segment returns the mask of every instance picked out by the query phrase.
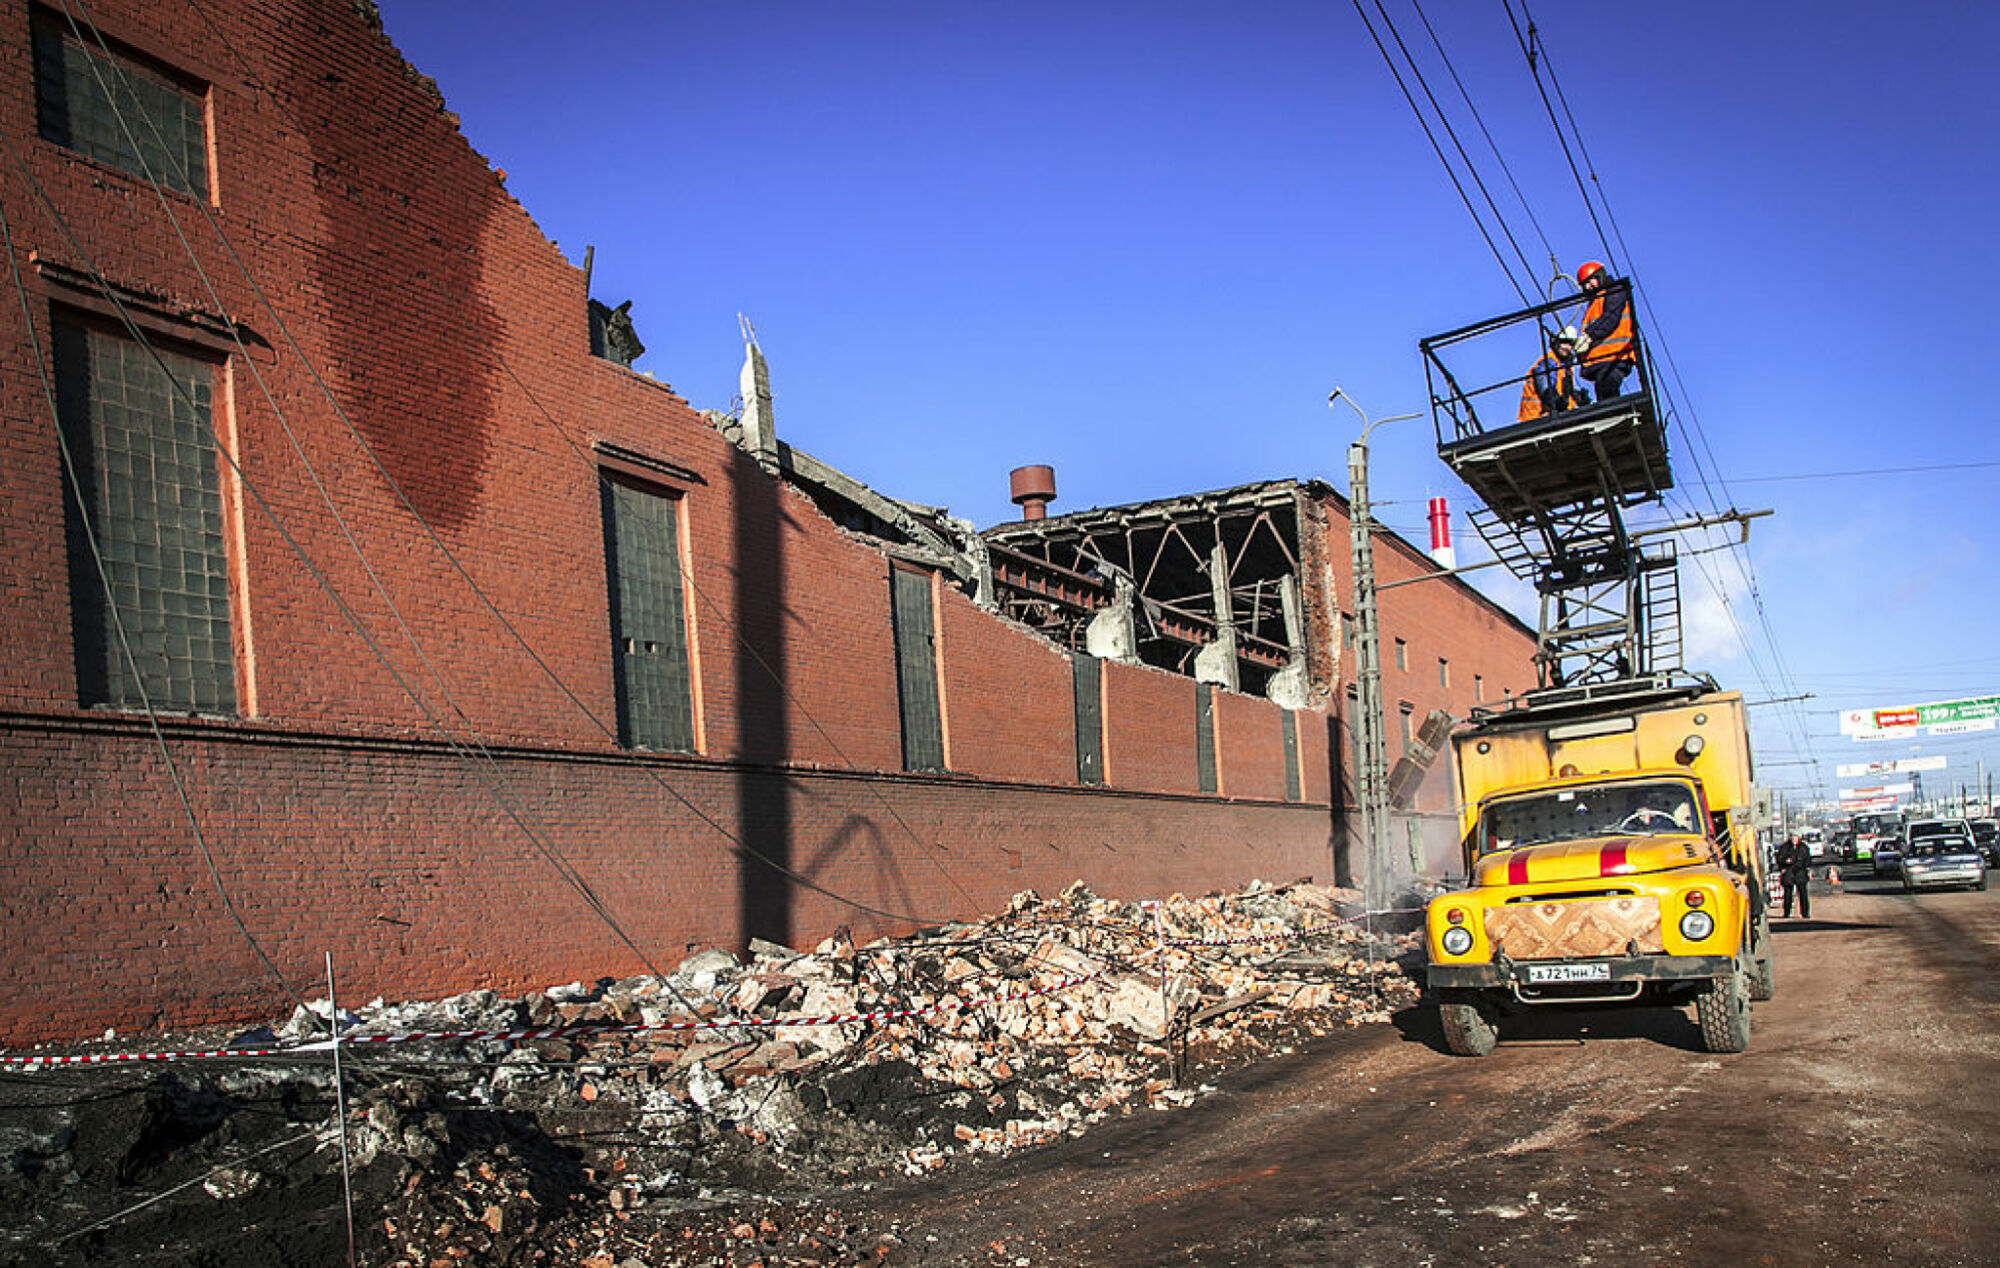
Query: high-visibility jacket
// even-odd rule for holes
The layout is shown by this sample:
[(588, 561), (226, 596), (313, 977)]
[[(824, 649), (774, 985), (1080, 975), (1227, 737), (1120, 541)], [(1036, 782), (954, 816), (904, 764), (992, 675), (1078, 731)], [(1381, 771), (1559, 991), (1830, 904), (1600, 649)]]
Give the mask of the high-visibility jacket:
[(1635, 359), (1634, 348), (1635, 335), (1629, 289), (1622, 285), (1616, 285), (1599, 290), (1587, 307), (1584, 317), (1583, 332), (1591, 343), (1583, 358), (1586, 375), (1590, 367)]
[(1586, 401), (1577, 387), (1574, 377), (1575, 362), (1573, 358), (1562, 358), (1552, 350), (1545, 353), (1538, 359), (1525, 379), (1517, 418), (1519, 422), (1531, 421), (1547, 414), (1577, 407)]

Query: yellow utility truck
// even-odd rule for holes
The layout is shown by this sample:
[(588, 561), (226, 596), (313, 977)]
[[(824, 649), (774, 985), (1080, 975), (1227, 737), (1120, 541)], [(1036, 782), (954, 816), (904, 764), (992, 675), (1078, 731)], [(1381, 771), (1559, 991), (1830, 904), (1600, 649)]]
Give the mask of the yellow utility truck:
[(1750, 818), (1752, 767), (1743, 701), (1707, 681), (1641, 679), (1574, 690), (1536, 692), (1513, 706), (1480, 715), (1452, 737), (1460, 798), (1463, 851), (1470, 888), (1435, 897), (1427, 908), (1428, 983), (1439, 1001), (1446, 1046), (1457, 1055), (1485, 1055), (1497, 1041), (1504, 1018), (1527, 1009), (1624, 1002), (1680, 1008), (1692, 999), (1705, 1047), (1714, 1052), (1742, 1052), (1750, 1038), (1750, 1001), (1770, 998), (1774, 985), (1761, 853)]

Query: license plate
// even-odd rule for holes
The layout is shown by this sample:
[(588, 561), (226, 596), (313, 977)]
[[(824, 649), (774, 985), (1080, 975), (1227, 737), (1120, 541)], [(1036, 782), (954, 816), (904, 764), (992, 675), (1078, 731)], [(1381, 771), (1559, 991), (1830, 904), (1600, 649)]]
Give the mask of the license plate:
[(1609, 982), (1610, 978), (1610, 968), (1609, 963), (1594, 963), (1537, 965), (1527, 965), (1527, 979), (1529, 983)]

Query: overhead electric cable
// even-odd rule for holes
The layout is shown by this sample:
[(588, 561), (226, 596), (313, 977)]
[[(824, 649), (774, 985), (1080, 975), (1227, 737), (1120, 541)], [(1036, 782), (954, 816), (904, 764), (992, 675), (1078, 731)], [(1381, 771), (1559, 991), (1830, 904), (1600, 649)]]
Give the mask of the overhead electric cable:
[[(78, 518), (96, 573), (105, 590), (106, 602), (122, 655), (130, 669), (152, 737), (222, 908), (254, 954), (275, 979), (284, 995), (303, 1008), (304, 1000), (267, 953), (236, 908), (220, 872), (171, 752), (133, 649), (88, 508), (89, 504), (61, 422), (55, 390), (48, 374), (32, 308), (15, 250), (10, 220), (0, 204), (0, 246), (4, 247), (34, 359), (46, 408), (56, 436), (65, 477), (78, 509)], [(13, 154), (11, 143), (0, 130), (0, 142)]]
[(1537, 273), (1518, 243), (1451, 123), (1429, 86), (1427, 79), (1404, 41), (1396, 24), (1386, 11), (1381, 0), (1373, 0), (1377, 12), (1446, 134), (1503, 235), (1532, 282)]
[(1479, 110), (1418, 0), (1411, 0), (1411, 4), (1472, 117), (1479, 129), (1549, 259), (1552, 271), (1560, 273), (1559, 257)]
[[(1512, 0), (1501, 0), (1522, 51), (1528, 62), (1533, 78), (1587, 211), (1597, 231), (1598, 239), (1608, 265), (1615, 266), (1616, 259), (1590, 197), (1589, 191), (1568, 144), (1540, 76), (1538, 51), (1539, 39), (1538, 32), (1531, 18), (1525, 34), (1513, 13)], [(1613, 273), (1620, 271), (1614, 266)]]
[(1430, 124), (1406, 84), (1401, 73), (1359, 0), (1350, 0), (1388, 68), (1463, 204), (1493, 256), (1521, 301), (1523, 307), (1531, 307), (1533, 302), (1514, 275), (1512, 269), (1492, 237), (1432, 130)]

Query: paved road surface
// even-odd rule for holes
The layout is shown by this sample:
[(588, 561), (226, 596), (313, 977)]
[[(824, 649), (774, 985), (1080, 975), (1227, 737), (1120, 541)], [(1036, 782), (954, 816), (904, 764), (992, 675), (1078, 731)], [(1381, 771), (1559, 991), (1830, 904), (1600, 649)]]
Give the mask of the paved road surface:
[(2000, 891), (1911, 895), (1867, 879), (1815, 894), (1813, 921), (1777, 921), (1778, 998), (1755, 1007), (1751, 1050), (1731, 1057), (1704, 1053), (1691, 1013), (1632, 1009), (1534, 1017), (1504, 1030), (1501, 1048), (1484, 1060), (1447, 1057), (1429, 1008), (1237, 1078), (1192, 1110), (1126, 1119), (1047, 1153), (992, 1163), (930, 1195), (893, 1199), (893, 1213), (923, 1230), (909, 1247), (921, 1263), (1367, 1265), (1968, 1265), (2000, 1265)]

